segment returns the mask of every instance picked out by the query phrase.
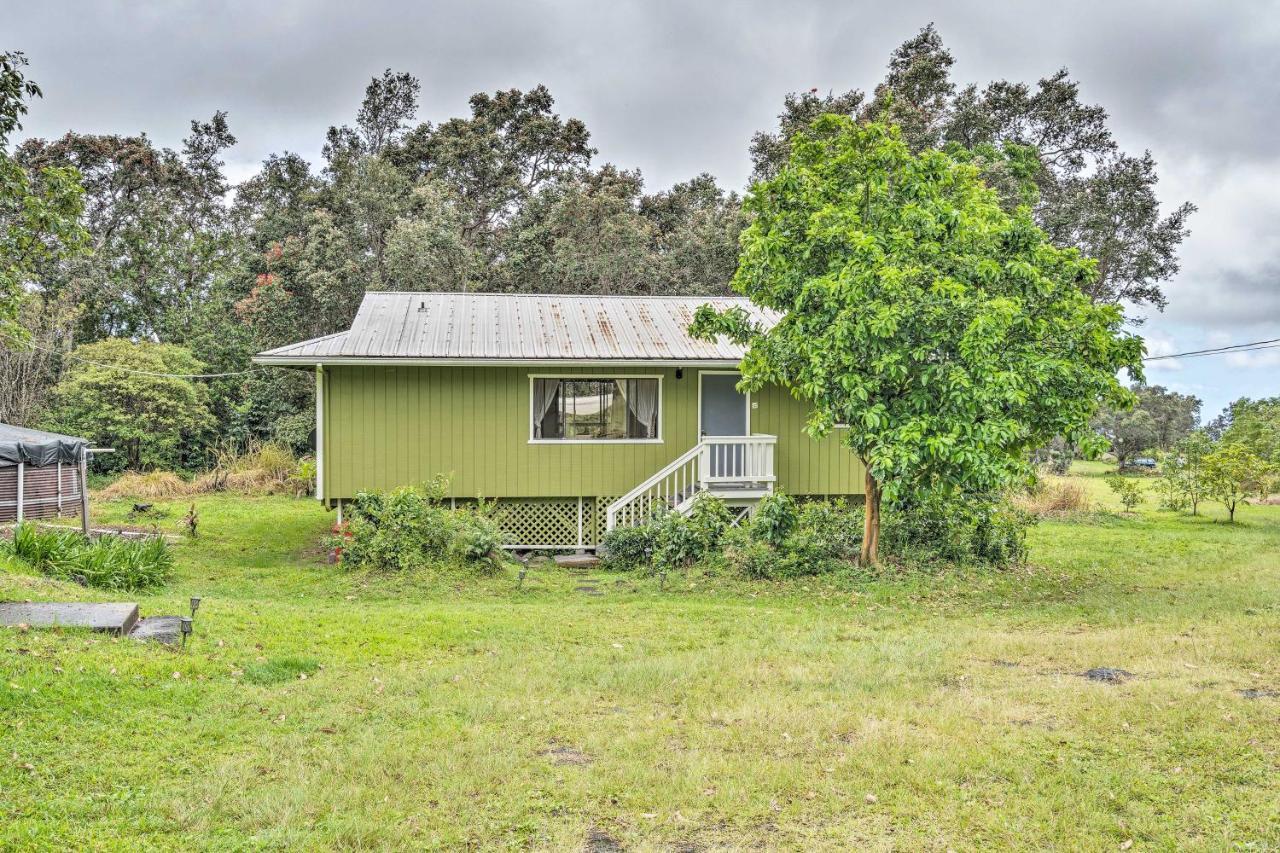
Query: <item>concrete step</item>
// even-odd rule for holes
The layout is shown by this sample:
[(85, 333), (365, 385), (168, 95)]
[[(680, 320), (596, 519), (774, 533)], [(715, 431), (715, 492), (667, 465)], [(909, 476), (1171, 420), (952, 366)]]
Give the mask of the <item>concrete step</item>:
[(57, 626), (82, 628), (113, 633), (122, 636), (130, 632), (138, 620), (138, 605), (134, 603), (0, 603), (0, 626), (14, 627), (20, 625), (36, 628), (44, 628)]

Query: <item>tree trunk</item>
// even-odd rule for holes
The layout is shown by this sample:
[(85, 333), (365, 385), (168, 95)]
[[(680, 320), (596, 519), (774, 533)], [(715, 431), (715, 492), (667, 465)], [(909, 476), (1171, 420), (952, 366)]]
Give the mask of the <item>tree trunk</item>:
[(864, 519), (864, 529), (859, 564), (864, 567), (872, 567), (878, 564), (878, 540), (880, 529), (880, 510), (881, 500), (880, 487), (868, 468), (865, 475), (865, 487), (866, 497)]
[(1234, 512), (1237, 504), (1233, 501), (1229, 503), (1228, 502), (1227, 506), (1229, 514), (1229, 523), (1234, 523)]

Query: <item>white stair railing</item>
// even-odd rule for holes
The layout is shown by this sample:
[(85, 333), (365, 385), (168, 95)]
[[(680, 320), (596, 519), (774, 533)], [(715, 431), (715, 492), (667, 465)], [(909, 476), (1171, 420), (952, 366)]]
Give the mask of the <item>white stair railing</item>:
[(700, 443), (690, 449), (607, 507), (606, 514), (607, 529), (612, 531), (617, 525), (634, 526), (644, 524), (660, 511), (673, 509), (701, 488), (699, 473), (701, 463), (702, 447)]
[(705, 491), (726, 493), (733, 488), (755, 486), (771, 489), (776, 479), (774, 472), (774, 453), (776, 436), (758, 434), (750, 436), (704, 436), (700, 442), (608, 506), (606, 510), (606, 526), (609, 531), (618, 526), (637, 526), (647, 522), (661, 511), (686, 511), (697, 493)]

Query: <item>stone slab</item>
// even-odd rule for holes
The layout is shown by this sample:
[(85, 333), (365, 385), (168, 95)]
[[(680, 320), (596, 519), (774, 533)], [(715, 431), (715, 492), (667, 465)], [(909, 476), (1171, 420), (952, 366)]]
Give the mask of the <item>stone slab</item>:
[(559, 567), (574, 568), (587, 568), (596, 566), (600, 562), (599, 558), (592, 554), (561, 554), (554, 557), (554, 561)]
[(130, 638), (141, 641), (152, 640), (170, 645), (179, 645), (181, 641), (181, 617), (175, 616), (154, 616), (140, 619), (130, 634)]
[(138, 619), (138, 607), (136, 603), (0, 603), (0, 625), (13, 627), (24, 624), (34, 628), (59, 626), (85, 628), (97, 631), (105, 631), (123, 635), (130, 632)]

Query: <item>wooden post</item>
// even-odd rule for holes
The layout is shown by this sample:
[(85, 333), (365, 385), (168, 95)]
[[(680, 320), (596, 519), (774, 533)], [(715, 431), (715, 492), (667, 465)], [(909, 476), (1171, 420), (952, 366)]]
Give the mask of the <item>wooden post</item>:
[(82, 449), (79, 465), (81, 501), (82, 531), (85, 536), (89, 535), (90, 528), (89, 511), (89, 495), (87, 483), (87, 452)]
[(580, 495), (577, 500), (577, 519), (578, 541), (578, 548), (581, 549), (585, 547), (584, 534), (583, 499)]
[(21, 522), (24, 516), (24, 478), (25, 464), (19, 460), (17, 467), (16, 502), (16, 521)]

